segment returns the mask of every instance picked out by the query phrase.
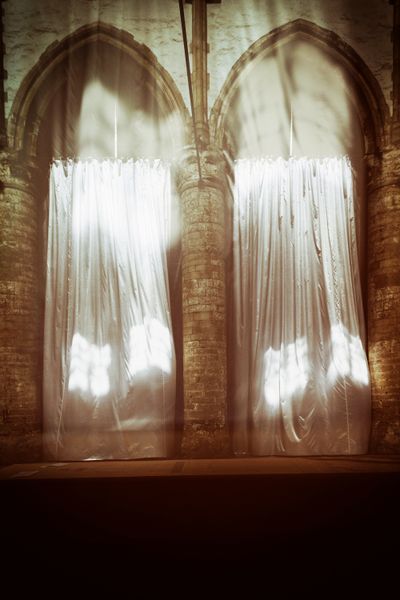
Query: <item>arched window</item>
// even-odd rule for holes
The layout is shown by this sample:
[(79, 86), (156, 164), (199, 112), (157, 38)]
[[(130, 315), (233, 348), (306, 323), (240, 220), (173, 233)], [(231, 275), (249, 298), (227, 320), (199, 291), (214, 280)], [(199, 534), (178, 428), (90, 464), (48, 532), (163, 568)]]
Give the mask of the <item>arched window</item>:
[(311, 454), (360, 453), (367, 452), (370, 420), (370, 388), (365, 346), (365, 329), (359, 272), (365, 277), (365, 140), (355, 83), (329, 47), (293, 25), (287, 31), (277, 32), (252, 47), (242, 61), (242, 69), (235, 65), (225, 87), (226, 96), (217, 101), (213, 117), (223, 128), (225, 144), (235, 163), (232, 213), (232, 261), (229, 269), (231, 296), (229, 333), (230, 406), (234, 451), (238, 454)]
[[(169, 161), (183, 144), (186, 118), (183, 102), (172, 81), (151, 52), (122, 31), (98, 23), (81, 29), (47, 52), (22, 87), (15, 112), (15, 142), (38, 166), (35, 172), (38, 201), (38, 217), (44, 240), (41, 247), (42, 301), (45, 318), (44, 385), (44, 425), (48, 450), (53, 457), (72, 459), (168, 456), (173, 454), (182, 422), (181, 373), (180, 240), (178, 204), (169, 173)], [(48, 195), (50, 163), (50, 203), (43, 202)]]

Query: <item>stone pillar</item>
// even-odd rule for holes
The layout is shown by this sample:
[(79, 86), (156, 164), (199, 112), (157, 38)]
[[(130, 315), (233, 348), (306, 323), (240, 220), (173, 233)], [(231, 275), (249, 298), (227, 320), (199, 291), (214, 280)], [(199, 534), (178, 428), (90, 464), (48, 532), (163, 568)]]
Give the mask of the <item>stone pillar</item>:
[(219, 151), (209, 149), (201, 153), (202, 180), (199, 184), (196, 154), (192, 147), (183, 158), (177, 171), (177, 186), (181, 199), (183, 220), (182, 249), (183, 357), (184, 419), (182, 455), (193, 457), (215, 457), (229, 455), (229, 440), (227, 422), (227, 375), (225, 285), (225, 257), (224, 248), (225, 240), (224, 205), (227, 191), (223, 157)]
[(384, 151), (381, 158), (369, 162), (368, 193), (368, 351), (372, 382), (372, 401), (373, 405), (371, 443), (371, 451), (378, 453), (395, 453), (400, 451), (400, 148), (392, 147)]
[(0, 456), (3, 463), (39, 460), (41, 455), (41, 416), (40, 393), (41, 371), (39, 346), (41, 337), (40, 330), (38, 259), (38, 225), (37, 202), (33, 190), (31, 170), (10, 158), (7, 154), (3, 153), (1, 157), (0, 176), (1, 180), (0, 201), (0, 400)]

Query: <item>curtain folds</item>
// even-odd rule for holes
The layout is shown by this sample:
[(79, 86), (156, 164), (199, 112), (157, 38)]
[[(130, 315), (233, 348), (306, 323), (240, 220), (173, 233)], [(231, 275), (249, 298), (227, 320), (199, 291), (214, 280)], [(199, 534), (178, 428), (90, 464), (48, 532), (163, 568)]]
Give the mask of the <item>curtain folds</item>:
[(166, 257), (170, 236), (171, 191), (169, 166), (159, 161), (88, 160), (75, 162), (52, 162), (50, 177), (44, 362), (44, 427), (45, 449), (50, 458), (75, 460), (116, 458), (161, 457), (170, 455), (174, 449), (175, 355), (172, 333)]
[(367, 452), (370, 423), (370, 380), (364, 345), (364, 326), (357, 249), (352, 173), (348, 157), (319, 159), (256, 159), (236, 161), (233, 216), (234, 316), (233, 383), (233, 444), (235, 453), (260, 455), (277, 454), (354, 454)]

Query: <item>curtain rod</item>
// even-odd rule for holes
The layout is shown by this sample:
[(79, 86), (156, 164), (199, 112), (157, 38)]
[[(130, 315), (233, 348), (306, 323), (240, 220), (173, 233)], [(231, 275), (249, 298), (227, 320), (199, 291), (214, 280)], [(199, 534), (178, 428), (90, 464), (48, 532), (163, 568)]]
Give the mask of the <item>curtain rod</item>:
[(179, 0), (179, 4), (181, 25), (183, 41), (184, 45), (185, 57), (186, 69), (189, 91), (190, 100), (192, 115), (193, 126), (195, 143), (197, 160), (198, 169), (200, 182), (202, 182), (202, 176), (200, 158), (199, 148), (196, 124), (195, 118), (194, 105), (192, 83), (190, 70), (189, 55), (187, 39), (185, 19), (184, 13), (183, 0)]

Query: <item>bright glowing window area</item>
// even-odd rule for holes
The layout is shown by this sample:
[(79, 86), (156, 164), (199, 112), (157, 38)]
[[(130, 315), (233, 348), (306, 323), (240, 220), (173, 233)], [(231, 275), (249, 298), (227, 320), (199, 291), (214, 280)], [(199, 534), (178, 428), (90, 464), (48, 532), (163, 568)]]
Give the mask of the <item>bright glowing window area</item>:
[(236, 454), (334, 454), (363, 453), (367, 451), (370, 420), (370, 380), (364, 344), (364, 318), (361, 292), (360, 269), (364, 259), (360, 251), (363, 246), (363, 139), (356, 108), (349, 100), (347, 77), (332, 57), (305, 37), (298, 36), (265, 52), (243, 70), (232, 104), (229, 127), (229, 140), (236, 156), (233, 193), (233, 285), (234, 343), (231, 376), (233, 404), (233, 446)]
[[(230, 223), (232, 227), (232, 292), (230, 301), (232, 343), (228, 398), (234, 454), (241, 455), (297, 454), (302, 455), (355, 454), (367, 451), (370, 414), (370, 380), (364, 344), (365, 335), (360, 276), (360, 225), (363, 221), (362, 182), (363, 137), (356, 109), (350, 102), (344, 72), (323, 49), (300, 34), (248, 61), (238, 76), (222, 128), (234, 162)], [(178, 200), (174, 199), (170, 161), (176, 149), (186, 146), (182, 117), (156, 101), (156, 89), (144, 84), (140, 66), (99, 44), (96, 59), (87, 54), (90, 79), (75, 81), (78, 104), (74, 130), (64, 144), (80, 158), (53, 161), (50, 175), (44, 363), (45, 367), (44, 420), (47, 454), (53, 458), (126, 458), (170, 456), (176, 413), (176, 361), (171, 314), (169, 258), (172, 248), (180, 247)], [(196, 212), (192, 222), (209, 236), (207, 215), (202, 223)], [(79, 62), (79, 50), (72, 61)]]
[(265, 401), (271, 410), (278, 410), (280, 402), (291, 401), (296, 394), (303, 393), (308, 382), (310, 366), (308, 361), (306, 340), (303, 338), (295, 342), (282, 347), (278, 351), (272, 348), (268, 348), (264, 355), (264, 393)]
[(241, 76), (239, 88), (232, 105), (230, 132), (232, 142), (237, 158), (244, 158), (266, 156), (281, 157), (296, 156), (323, 157), (361, 154), (362, 137), (358, 126), (349, 126), (358, 122), (357, 113), (349, 101), (346, 78), (342, 70), (325, 51), (305, 39), (299, 37), (279, 46), (250, 64)]
[(68, 386), (68, 391), (88, 392), (92, 396), (98, 398), (107, 395), (110, 389), (110, 383), (108, 370), (111, 363), (111, 349), (108, 343), (101, 347), (90, 343), (78, 333), (73, 336), (71, 348), (70, 364)]
[[(106, 157), (143, 157), (157, 159), (162, 158), (169, 159), (171, 155), (171, 138), (178, 147), (183, 146), (183, 136), (182, 123), (179, 115), (173, 112), (161, 117), (152, 115), (148, 110), (149, 98), (144, 95), (143, 85), (135, 81), (137, 76), (130, 74), (124, 81), (121, 73), (115, 86), (111, 88), (104, 76), (99, 75), (86, 84), (82, 92), (82, 96), (77, 141), (79, 149), (79, 156), (95, 158), (102, 160)], [(128, 86), (137, 86), (134, 97)]]
[(333, 326), (331, 330), (332, 360), (327, 373), (328, 380), (333, 384), (340, 378), (346, 378), (354, 384), (361, 386), (369, 386), (370, 380), (367, 359), (363, 345), (359, 336), (352, 335), (340, 324)]
[(172, 356), (172, 350), (171, 337), (169, 329), (160, 323), (157, 319), (145, 317), (143, 325), (134, 325), (130, 331), (130, 351), (129, 370), (132, 378), (139, 374), (147, 371), (152, 368), (157, 368), (167, 375), (171, 374), (172, 366), (171, 362)]
[(45, 440), (50, 457), (72, 459), (156, 457), (168, 456), (173, 446), (171, 431), (175, 402), (175, 351), (173, 342), (167, 268), (167, 252), (170, 244), (171, 192), (169, 165), (160, 160), (91, 159), (84, 161), (54, 161), (50, 172), (50, 192), (45, 329), (45, 353), (46, 385), (44, 394)]
[(234, 305), (236, 336), (233, 372), (234, 447), (236, 454), (337, 454), (364, 453), (367, 449), (370, 418), (370, 380), (364, 344), (364, 325), (358, 264), (351, 165), (347, 157), (317, 159), (241, 159), (236, 161), (233, 217)]

